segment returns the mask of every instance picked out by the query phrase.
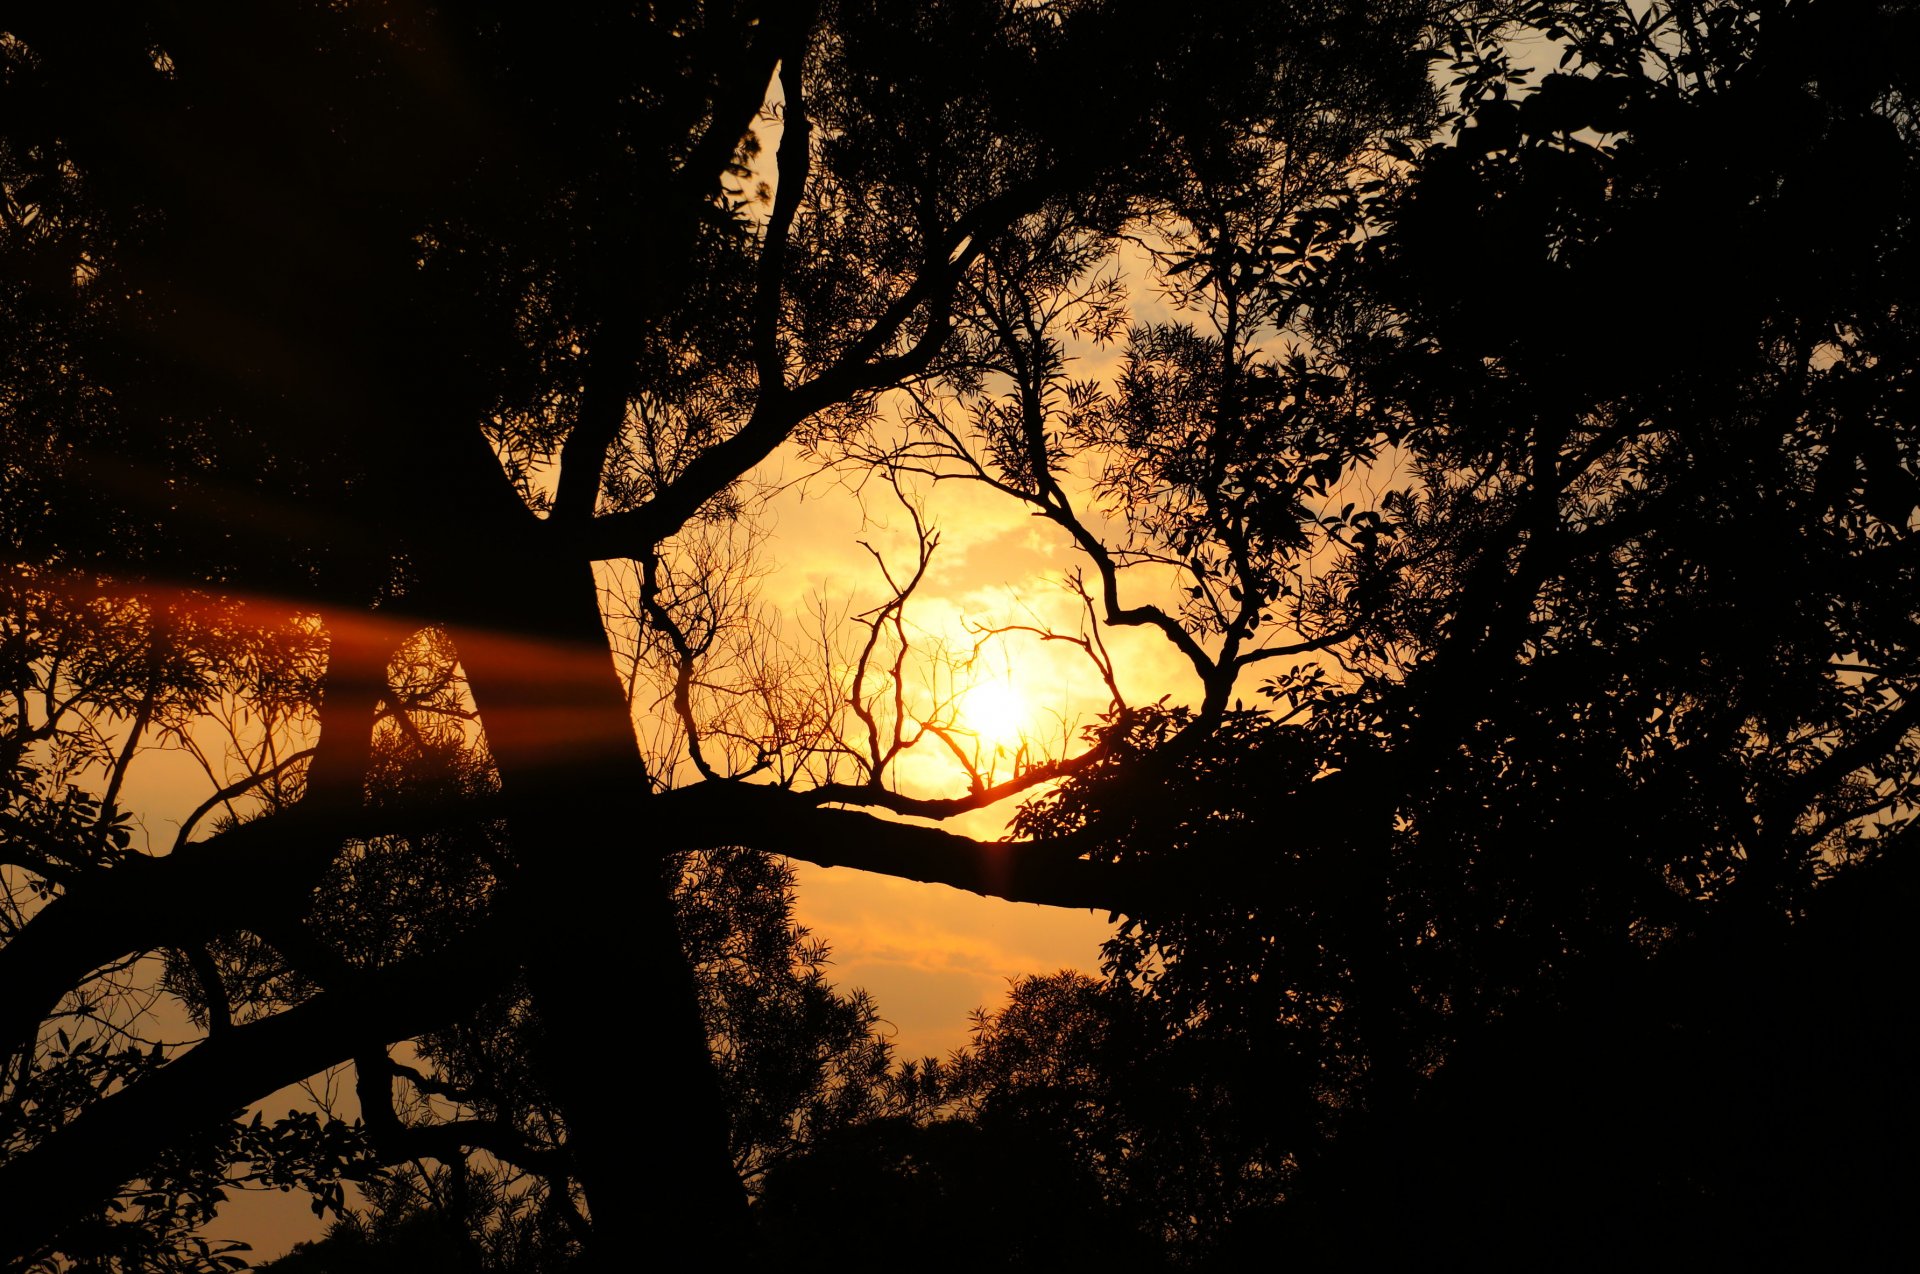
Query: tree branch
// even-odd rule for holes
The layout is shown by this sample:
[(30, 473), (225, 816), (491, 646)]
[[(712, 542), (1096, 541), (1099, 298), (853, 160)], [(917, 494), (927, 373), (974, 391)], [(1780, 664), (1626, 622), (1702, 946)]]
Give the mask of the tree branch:
[[(891, 812), (910, 816), (942, 819), (989, 806), (1054, 779), (1074, 774), (1107, 752), (1104, 743), (1078, 756), (1038, 764), (996, 785), (975, 787), (967, 796), (948, 798), (916, 798), (882, 788), (876, 783), (860, 784), (830, 783), (793, 794), (815, 805), (842, 804), (886, 809)], [(935, 731), (942, 739), (945, 731)]]
[[(929, 259), (915, 280), (832, 366), (808, 382), (774, 396), (761, 395), (749, 420), (737, 432), (707, 448), (674, 480), (641, 507), (597, 517), (579, 531), (555, 529), (591, 561), (638, 556), (683, 526), (704, 504), (771, 454), (805, 418), (835, 403), (924, 370), (946, 340), (953, 291), (988, 241), (1052, 189), (1060, 175), (1051, 173), (1024, 181), (984, 202), (954, 224), (937, 244), (930, 245)], [(882, 357), (879, 353), (896, 339), (912, 317), (925, 309), (925, 330), (912, 347), (900, 354)]]
[(981, 842), (937, 829), (887, 820), (855, 811), (817, 808), (807, 796), (763, 785), (703, 783), (660, 796), (658, 808), (671, 819), (674, 842), (680, 848), (706, 848), (730, 844), (750, 845), (827, 867), (851, 867), (920, 882), (942, 884), (989, 897), (1053, 906), (1135, 913), (1151, 895), (1146, 871), (1138, 865), (1093, 863), (1078, 857), (1085, 847), (1079, 840)]
[(219, 805), (243, 795), (254, 788), (272, 780), (295, 763), (313, 758), (318, 749), (308, 748), (289, 755), (269, 769), (248, 776), (212, 794), (191, 812), (180, 826), (173, 848), (176, 854), (189, 843), (188, 839), (199, 821)]
[(134, 857), (85, 880), (38, 911), (0, 952), (0, 1039), (27, 1039), (66, 993), (106, 964), (132, 953), (199, 942), (214, 933), (272, 925), (275, 919), (305, 908), (312, 887), (345, 837), (444, 826), (449, 817), (473, 817), (487, 806), (471, 799), (373, 811), (311, 808), (306, 803), (227, 830), (162, 858)]
[[(679, 293), (692, 257), (674, 250), (696, 228), (702, 208), (711, 201), (763, 102), (777, 62), (793, 59), (812, 21), (812, 5), (779, 4), (774, 17), (754, 19), (759, 31), (745, 54), (716, 87), (707, 126), (670, 183), (663, 214), (641, 217), (637, 228), (618, 222), (601, 248), (599, 307), (579, 415), (561, 450), (561, 463), (553, 510), (555, 522), (584, 522), (592, 517), (602, 483), (606, 456), (625, 423), (632, 369), (650, 321), (659, 314), (666, 298)], [(626, 211), (647, 205), (622, 192), (616, 198)], [(784, 249), (785, 227), (780, 227), (779, 248)]]
[(708, 126), (676, 174), (676, 182), (689, 197), (704, 198), (717, 186), (765, 99), (776, 65), (793, 56), (801, 47), (812, 24), (816, 5), (788, 0), (772, 0), (773, 17), (763, 15), (751, 20), (759, 30), (731, 74), (716, 90)]
[(753, 301), (753, 336), (761, 396), (786, 392), (786, 368), (777, 339), (786, 261), (792, 224), (800, 207), (811, 166), (811, 131), (803, 94), (804, 28), (791, 47), (782, 53), (779, 73), (784, 99), (783, 131), (776, 162), (777, 184), (773, 209), (766, 229), (757, 270), (756, 294)]
[(65, 1227), (101, 1204), (113, 1191), (148, 1168), (164, 1151), (274, 1091), (350, 1058), (355, 1040), (411, 1038), (453, 1020), (476, 1004), (510, 971), (498, 933), (482, 931), (440, 952), (379, 971), (352, 988), (327, 991), (275, 1017), (236, 1027), (208, 1040), (134, 1085), (95, 1101), (54, 1136), (0, 1166), (0, 1258), (25, 1261), (45, 1251)]
[(418, 1072), (395, 1065), (384, 1051), (385, 1041), (379, 1047), (355, 1057), (356, 1092), (374, 1147), (383, 1162), (394, 1163), (427, 1157), (446, 1164), (462, 1163), (473, 1149), (482, 1149), (503, 1160), (548, 1175), (564, 1174), (568, 1166), (563, 1149), (534, 1144), (509, 1124), (495, 1120), (469, 1119), (409, 1124), (400, 1117), (393, 1104), (393, 1080), (397, 1074), (423, 1081)]

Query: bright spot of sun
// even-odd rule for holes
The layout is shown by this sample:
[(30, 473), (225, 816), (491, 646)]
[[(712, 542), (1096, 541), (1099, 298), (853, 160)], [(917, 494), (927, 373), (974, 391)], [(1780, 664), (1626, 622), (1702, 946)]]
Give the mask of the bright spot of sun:
[(1019, 694), (1005, 681), (989, 680), (976, 685), (967, 692), (962, 711), (962, 722), (984, 742), (1000, 747), (1013, 748), (1020, 743), (1026, 717), (1025, 704)]

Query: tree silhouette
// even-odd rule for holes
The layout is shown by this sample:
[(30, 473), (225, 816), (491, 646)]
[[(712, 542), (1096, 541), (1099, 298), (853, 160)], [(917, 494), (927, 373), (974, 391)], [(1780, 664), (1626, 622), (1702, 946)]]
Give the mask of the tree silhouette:
[[(264, 1268), (287, 1271), (419, 1267), (525, 1271), (572, 1268), (589, 1225), (552, 1164), (566, 1153), (565, 1119), (550, 1103), (533, 1062), (542, 1026), (524, 985), (516, 985), (466, 1021), (415, 1042), (413, 1063), (370, 1059), (359, 1062), (370, 1157), (395, 1166), (363, 1183), (369, 1205), (336, 1219), (322, 1242), (297, 1246), (291, 1255)], [(675, 896), (679, 934), (692, 968), (729, 1122), (729, 1149), (737, 1175), (756, 1194), (769, 1168), (850, 1125), (886, 1115), (899, 1103), (888, 1082), (889, 1047), (879, 1035), (875, 1008), (863, 994), (839, 995), (825, 982), (826, 947), (793, 921), (793, 871), (762, 852), (735, 848), (688, 855)], [(490, 1130), (466, 1129), (433, 1117), (432, 1101), (457, 1107)], [(475, 1133), (511, 1157), (506, 1164), (463, 1150)], [(409, 1110), (397, 1099), (403, 1091), (414, 1099)], [(636, 1047), (628, 1064), (645, 1066)]]
[[(653, 563), (683, 530), (729, 512), (736, 482), (791, 437), (854, 438), (882, 389), (970, 372), (948, 361), (992, 252), (1070, 256), (1164, 206), (1185, 160), (1282, 122), (1354, 116), (1356, 138), (1420, 100), (1415, 11), (1380, 18), (1338, 3), (1281, 15), (1202, 5), (1148, 45), (1137, 34), (1150, 6), (959, 1), (925, 7), (676, 4), (557, 20), (498, 5), (438, 16), (396, 6), (151, 9), (9, 17), (4, 39), (7, 272), (7, 531), (30, 588), (86, 595), (245, 597), (317, 623), (325, 649), (284, 767), (234, 778), (273, 799), (165, 855), (125, 854), (61, 880), (20, 863), (35, 890), (0, 960), (21, 1102), (32, 1102), (41, 1032), (88, 997), (97, 972), (151, 950), (186, 948), (173, 984), (200, 983), (206, 1039), (70, 1106), (0, 1166), (12, 1255), (40, 1254), (174, 1146), (280, 1084), (354, 1058), (377, 1073), (387, 1045), (462, 1023), (521, 978), (542, 1024), (529, 1061), (566, 1128), (564, 1174), (603, 1217), (638, 1199), (725, 1242), (744, 1205), (693, 986), (668, 906), (676, 854), (719, 846), (762, 846), (1025, 898), (1114, 902), (1075, 848), (1003, 851), (843, 808), (900, 806), (884, 750), (850, 782), (747, 783), (729, 772), (662, 794), (636, 750), (628, 703), (610, 663), (595, 561)], [(601, 992), (586, 970), (646, 969), (656, 1100), (636, 1100), (605, 1057)], [(416, 731), (429, 719), (480, 734), (488, 785), (454, 769), (425, 784), (384, 782), (375, 733)], [(458, 653), (459, 689), (414, 686), (406, 648), (425, 639)], [(748, 186), (771, 82), (779, 137), (765, 202)], [(497, 1121), (467, 1121), (446, 1133), (512, 1155)], [(1321, 103), (1330, 53), (1370, 72)], [(1017, 789), (995, 784), (948, 803), (963, 810)], [(30, 656), (19, 702), (48, 667)], [(350, 901), (385, 894), (389, 917)], [(483, 866), (457, 880), (449, 854)]]
[[(1132, 914), (1106, 952), (1115, 975), (1148, 993), (1179, 1042), (1267, 1059), (1241, 1076), (1230, 1122), (1276, 1179), (1265, 1218), (1250, 1208), (1221, 1236), (1227, 1265), (1262, 1248), (1505, 1261), (1615, 1260), (1659, 1242), (1717, 1257), (1840, 1250), (1879, 1260), (1897, 1245), (1879, 1180), (1899, 1174), (1875, 1120), (1903, 1104), (1874, 1006), (1897, 996), (1889, 930), (1861, 910), (1866, 893), (1907, 896), (1915, 756), (1911, 691), (1913, 480), (1910, 196), (1917, 168), (1910, 78), (1859, 46), (1910, 30), (1910, 15), (1842, 16), (1826, 6), (1585, 6), (1526, 6), (1552, 73), (1523, 75), (1508, 27), (1462, 25), (1447, 41), (1461, 106), (1451, 135), (1411, 151), (1372, 236), (1341, 245), (1313, 322), (1339, 344), (1351, 386), (1389, 420), (1404, 483), (1349, 540), (1370, 546), (1327, 577), (1361, 627), (1332, 670), (1298, 667), (1262, 686), (1275, 708), (1198, 730), (1184, 714), (1135, 717), (1132, 735), (1022, 815), (1031, 836), (1096, 835), (1099, 858), (1199, 879), (1190, 906)], [(1300, 1098), (1249, 1117), (1290, 1065)], [(1168, 463), (1143, 446), (1135, 473)], [(1861, 1188), (1826, 1192), (1836, 1170)]]
[[(285, 1154), (249, 1148), (232, 1112), (276, 1086), (353, 1061), (370, 1096), (369, 1131), (450, 1164), (475, 1150), (541, 1174), (587, 1226), (647, 1201), (662, 1219), (739, 1242), (745, 1217), (737, 1120), (791, 1121), (768, 1070), (726, 1093), (670, 901), (689, 852), (775, 852), (1126, 917), (1108, 951), (1113, 985), (1031, 983), (987, 1024), (965, 1081), (972, 1120), (855, 1119), (814, 1148), (858, 1164), (880, 1197), (976, 1201), (1000, 1164), (1058, 1164), (1084, 1250), (1230, 1260), (1266, 1243), (1391, 1248), (1369, 1200), (1421, 1198), (1421, 1137), (1455, 1139), (1517, 1059), (1579, 1046), (1574, 1022), (1609, 1023), (1606, 1057), (1676, 1032), (1697, 1077), (1762, 1047), (1755, 986), (1803, 967), (1867, 908), (1863, 880), (1901, 890), (1914, 780), (1911, 71), (1895, 57), (1913, 20), (1839, 5), (669, 4), (559, 18), (479, 5), (453, 16), (394, 6), (131, 8), (112, 20), (29, 14), (0, 33), (10, 579), (7, 881), (0, 996), (12, 1111), (31, 1113), (0, 1167), (10, 1258), (33, 1259), (112, 1223), (103, 1202), (136, 1180), (177, 1235), (223, 1164), (257, 1154), (282, 1179), (325, 1186), (344, 1170), (336, 1129), (284, 1136)], [(1084, 751), (1022, 762), (947, 798), (899, 791), (910, 748), (957, 747), (952, 703), (909, 704), (905, 618), (936, 538), (805, 694), (744, 632), (735, 567), (716, 543), (747, 505), (752, 468), (784, 446), (867, 473), (979, 483), (1036, 514), (1084, 561), (1078, 633), (1114, 704)], [(186, 738), (217, 696), (243, 762), (170, 854), (133, 852), (116, 799), (145, 732)], [(70, 1024), (169, 950), (162, 989), (199, 1016), (193, 1047), (73, 1057)], [(1157, 632), (1193, 671), (1192, 706), (1127, 704), (1103, 633)], [(1659, 1180), (1638, 1217), (1705, 1211), (1732, 1227), (1779, 1196), (1729, 1183), (1725, 1158)], [(650, 1091), (608, 1055), (601, 971), (645, 971)], [(1061, 780), (990, 845), (879, 814), (951, 815)], [(805, 1230), (838, 1204), (828, 1175), (770, 1167), (764, 1213)], [(676, 756), (649, 764), (634, 736), (633, 695), (644, 674), (671, 703)], [(533, 1106), (480, 1102), (444, 1119), (434, 1086), (468, 1091), (524, 1065)], [(1420, 1238), (1453, 1253), (1460, 1190), (1430, 1190)], [(416, 1080), (392, 1068), (401, 1041), (448, 1040)], [(1576, 1219), (1633, 1156), (1592, 1156)], [(1017, 1208), (1015, 1264), (1059, 1254)], [(1728, 1128), (1807, 1072), (1744, 1089)], [(1844, 1139), (1793, 1141), (1817, 1165), (1845, 1157)], [(1436, 122), (1430, 55), (1446, 66), (1450, 113)], [(1164, 303), (1150, 322), (1127, 281), (1142, 275)], [(612, 1260), (606, 1229), (583, 1228), (589, 1264)], [(503, 1004), (539, 1025), (498, 1044)], [(1110, 380), (1080, 378), (1077, 357), (1118, 359)], [(1546, 47), (1545, 75), (1516, 67), (1514, 48)]]

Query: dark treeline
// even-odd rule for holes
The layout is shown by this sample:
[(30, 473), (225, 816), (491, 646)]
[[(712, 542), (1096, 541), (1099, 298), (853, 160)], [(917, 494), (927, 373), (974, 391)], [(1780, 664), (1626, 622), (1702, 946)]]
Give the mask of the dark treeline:
[[(1920, 438), (1914, 430), (1918, 19), (1896, 3), (1137, 3), (1133, 0), (673, 3), (555, 15), (506, 4), (134, 4), (0, 16), (0, 520), (0, 1265), (34, 1271), (209, 1271), (246, 1264), (206, 1223), (237, 1185), (310, 1190), (333, 1229), (273, 1270), (599, 1270), (668, 1250), (733, 1267), (1226, 1268), (1399, 1259), (1441, 1268), (1892, 1261), (1905, 1251), (1904, 953), (1920, 749)], [(980, 484), (1059, 536), (1083, 624), (1029, 635), (1078, 646), (1113, 693), (1077, 750), (1011, 762), (967, 732), (963, 695), (915, 699), (914, 599), (939, 543), (914, 494), (939, 481)], [(893, 1057), (872, 1002), (831, 987), (824, 947), (796, 925), (784, 856), (1114, 915), (1102, 976), (1034, 975), (948, 1060)], [(920, 542), (838, 650), (798, 656), (753, 599), (754, 467), (777, 452), (899, 498)], [(162, 844), (123, 794), (149, 747), (201, 757), (214, 795)], [(1102, 634), (1128, 626), (1165, 639), (1198, 693), (1131, 704)], [(235, 1118), (269, 1092), (334, 1065), (351, 1068), (360, 1117)], [(982, 843), (925, 823), (1017, 797), (1010, 839)], [(902, 790), (898, 766), (917, 747), (955, 759), (953, 795)]]

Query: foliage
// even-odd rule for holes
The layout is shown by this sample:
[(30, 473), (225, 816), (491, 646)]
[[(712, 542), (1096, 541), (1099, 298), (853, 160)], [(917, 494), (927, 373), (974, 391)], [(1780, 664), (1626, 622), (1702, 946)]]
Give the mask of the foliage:
[[(443, 1165), (396, 1178), (338, 1243), (409, 1246), (464, 1231), (462, 1260), (605, 1263), (633, 1198), (737, 1257), (752, 1231), (819, 1261), (844, 1258), (850, 1199), (878, 1201), (877, 1233), (940, 1241), (982, 1262), (1244, 1263), (1267, 1247), (1454, 1256), (1497, 1229), (1520, 1260), (1541, 1232), (1494, 1224), (1445, 1164), (1572, 1227), (1627, 1214), (1647, 1233), (1691, 1214), (1738, 1232), (1869, 1137), (1806, 1134), (1755, 1190), (1725, 1134), (1779, 1109), (1815, 1125), (1818, 1062), (1769, 1064), (1775, 986), (1827, 1033), (1832, 1062), (1892, 1093), (1871, 1016), (1887, 958), (1873, 892), (1904, 898), (1916, 774), (1913, 210), (1919, 160), (1906, 9), (1814, 3), (1188, 4), (1177, 15), (1131, 0), (784, 6), (685, 2), (569, 14), (303, 5), (24, 14), (0, 34), (0, 394), (8, 584), (0, 1025), (11, 1126), (0, 1186), (19, 1260), (83, 1241), (109, 1198), (146, 1172), (144, 1252), (178, 1251), (235, 1153), (230, 1113), (300, 1075), (352, 1062), (376, 1156)], [(1027, 511), (1077, 555), (1078, 631), (1028, 630), (1086, 653), (1113, 699), (1082, 751), (994, 768), (966, 755), (955, 693), (910, 696), (910, 608), (939, 538), (908, 501), (918, 554), (884, 594), (806, 675), (758, 622), (731, 536), (751, 522), (755, 467), (787, 446), (859, 482), (970, 481)], [(830, 991), (771, 852), (1117, 915), (1106, 980), (1029, 979), (953, 1064), (886, 1071), (869, 1004)], [(118, 795), (132, 758), (155, 741), (201, 757), (214, 794), (164, 853), (136, 844)], [(1128, 703), (1108, 633), (1156, 633), (1194, 675), (1194, 702)], [(645, 1054), (663, 1100), (638, 1102), (608, 1040), (608, 979), (645, 1008)], [(1014, 841), (986, 844), (879, 813), (939, 819), (1026, 793)], [(954, 754), (967, 789), (951, 797), (902, 790), (912, 749)], [(150, 990), (198, 1034), (156, 1050), (135, 1025)], [(1474, 1111), (1499, 1115), (1503, 1148), (1471, 1150)], [(669, 756), (635, 745), (651, 695)], [(1562, 1196), (1526, 1180), (1532, 1160), (1562, 1165)], [(96, 1017), (127, 1043), (70, 1043)], [(1403, 1205), (1419, 1235), (1368, 1228)]]
[[(804, 1269), (839, 1269), (844, 1261), (834, 1216), (852, 1208), (863, 1214), (863, 1239), (884, 1247), (914, 1248), (931, 1269), (1037, 1269), (1063, 1262), (1102, 1260), (1142, 1269), (1163, 1267), (1161, 1235), (1140, 1233), (1127, 1192), (1113, 1188), (1110, 1133), (1121, 1120), (1110, 1086), (1125, 1055), (1119, 1039), (1101, 1030), (1097, 1009), (1072, 1010), (1103, 995), (1084, 974), (1024, 980), (1005, 1011), (977, 1019), (974, 1045), (944, 1065), (936, 1059), (905, 1063), (888, 1079), (888, 1103), (875, 1117), (838, 1129), (771, 1170), (755, 1215), (762, 1249)], [(1032, 1025), (1053, 1032), (1044, 1039), (1028, 1033)]]
[[(272, 741), (274, 720), (312, 712), (313, 680), (298, 675), (315, 653), (303, 624), (265, 626), (239, 609), (210, 609), (195, 599), (102, 598), (79, 604), (23, 574), (11, 596), (6, 646), (12, 653), (4, 832), (11, 865), (29, 867), (8, 924), (25, 925), (40, 907), (136, 854), (131, 815), (88, 790), (87, 770), (107, 770), (110, 794), (145, 738), (186, 731), (224, 697), (235, 742)], [(565, 1262), (578, 1242), (546, 1199), (548, 1182), (457, 1158), (445, 1168), (382, 1171), (374, 1140), (360, 1123), (291, 1110), (283, 1119), (221, 1122), (168, 1149), (98, 1215), (62, 1236), (63, 1269), (241, 1269), (245, 1247), (205, 1237), (217, 1207), (233, 1189), (300, 1188), (337, 1216), (336, 1235), (383, 1251), (413, 1241), (394, 1233), (421, 1209), (410, 1189), (447, 1202), (412, 1230), (479, 1234), (496, 1263)], [(836, 993), (825, 978), (826, 946), (794, 924), (792, 870), (761, 851), (727, 846), (685, 855), (676, 897), (681, 940), (688, 951), (733, 1126), (736, 1167), (751, 1184), (771, 1161), (872, 1107), (888, 1062), (870, 1001)], [(374, 968), (470, 931), (483, 912), (502, 835), (486, 820), (424, 833), (371, 837), (345, 846), (324, 883), (302, 937), (358, 968)], [(0, 1124), (5, 1154), (20, 1155), (165, 1065), (181, 1046), (149, 1039), (152, 966), (103, 971), (73, 998), (35, 1054), (24, 1055)], [(368, 771), (369, 797), (377, 806), (476, 797), (498, 786), (484, 749), (474, 737), (454, 656), (441, 634), (423, 633), (389, 674), (408, 709), (383, 720)], [(531, 1072), (528, 1035), (540, 1029), (523, 985), (457, 1028), (415, 1041), (420, 1101), (456, 1093), (464, 1113), (518, 1129), (529, 1153), (560, 1153), (564, 1124)], [(291, 934), (270, 943), (244, 930), (166, 952), (158, 982), (202, 1031), (222, 1031), (300, 1004), (316, 994), (315, 980), (286, 958)], [(355, 1182), (376, 1201), (372, 1220), (345, 1213), (344, 1183)], [(271, 759), (252, 763), (267, 783), (279, 776)], [(246, 782), (226, 788), (229, 801), (261, 785)], [(296, 784), (268, 801), (298, 799)]]
[[(1263, 687), (1284, 714), (1228, 718), (1203, 737), (1164, 712), (1129, 720), (1126, 745), (1022, 812), (1030, 836), (1079, 835), (1159, 881), (1198, 872), (1214, 885), (1168, 913), (1131, 915), (1106, 950), (1111, 976), (1149, 996), (1173, 1035), (1269, 1058), (1239, 1088), (1248, 1095), (1304, 1063), (1293, 1090), (1318, 1110), (1281, 1107), (1255, 1142), (1287, 1209), (1233, 1241), (1304, 1243), (1317, 1225), (1348, 1236), (1361, 1216), (1428, 1197), (1405, 1249), (1525, 1253), (1551, 1229), (1621, 1209), (1641, 1237), (1707, 1217), (1721, 1249), (1800, 1242), (1843, 1228), (1866, 1254), (1888, 1240), (1870, 1205), (1798, 1203), (1836, 1157), (1885, 1155), (1849, 1115), (1783, 1158), (1655, 1096), (1664, 1081), (1741, 1121), (1824, 1120), (1823, 1065), (1875, 1078), (1873, 1102), (1897, 1102), (1869, 1018), (1883, 959), (1833, 960), (1826, 945), (1858, 903), (1849, 876), (1869, 869), (1896, 891), (1913, 812), (1913, 432), (1904, 399), (1914, 366), (1907, 274), (1916, 152), (1905, 72), (1857, 48), (1901, 29), (1891, 12), (1843, 23), (1822, 6), (1589, 6), (1530, 6), (1524, 22), (1565, 56), (1539, 84), (1512, 66), (1511, 28), (1461, 28), (1451, 50), (1460, 105), (1454, 134), (1420, 149), (1374, 236), (1343, 246), (1328, 284), (1369, 298), (1369, 325), (1336, 305), (1326, 328), (1364, 396), (1404, 423), (1389, 433), (1411, 485), (1380, 504), (1377, 593), (1335, 676), (1303, 666)], [(1534, 1190), (1468, 1123), (1506, 1118), (1556, 1130), (1521, 1138), (1566, 1184), (1529, 1205), (1558, 1220), (1487, 1240), (1488, 1203), (1436, 1183), (1423, 1155), (1459, 1155), (1494, 1190)], [(1628, 1155), (1604, 1148), (1626, 1128), (1660, 1142), (1674, 1169), (1616, 1203)], [(1765, 979), (1806, 996), (1845, 995), (1858, 1015), (1782, 1021)], [(1721, 1068), (1755, 1070), (1754, 1086), (1716, 1091)], [(1353, 568), (1336, 585), (1356, 599), (1370, 578)], [(1787, 1232), (1773, 1218), (1788, 1205), (1810, 1214)]]
[[(872, 1003), (860, 991), (840, 995), (826, 979), (827, 947), (793, 922), (792, 868), (757, 851), (733, 847), (688, 856), (676, 896), (682, 939), (693, 967), (728, 1115), (732, 1156), (743, 1181), (755, 1192), (768, 1169), (894, 1104), (886, 1084), (889, 1056)], [(541, 1024), (524, 986), (456, 1028), (422, 1038), (412, 1049), (426, 1073), (406, 1067), (420, 1099), (458, 1106), (460, 1116), (514, 1129), (520, 1170), (483, 1156), (460, 1156), (438, 1166), (399, 1163), (371, 1176), (362, 1187), (367, 1202), (333, 1221), (323, 1242), (299, 1245), (291, 1255), (262, 1267), (282, 1272), (434, 1267), (526, 1272), (575, 1268), (586, 1223), (550, 1163), (565, 1154), (565, 1119), (542, 1088), (533, 1063)]]

